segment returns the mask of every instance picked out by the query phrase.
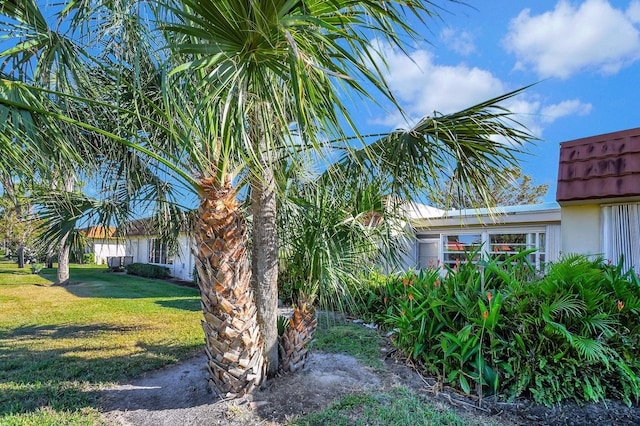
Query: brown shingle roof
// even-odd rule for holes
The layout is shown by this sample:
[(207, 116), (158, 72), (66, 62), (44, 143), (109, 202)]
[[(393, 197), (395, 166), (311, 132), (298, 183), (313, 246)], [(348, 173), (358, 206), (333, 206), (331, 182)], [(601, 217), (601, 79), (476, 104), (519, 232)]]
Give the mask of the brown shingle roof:
[(640, 196), (640, 127), (627, 130), (568, 141), (560, 144), (560, 157), (556, 198), (557, 202), (633, 196)]
[(144, 218), (130, 221), (126, 223), (125, 230), (125, 236), (139, 236), (154, 235), (158, 233), (151, 218)]

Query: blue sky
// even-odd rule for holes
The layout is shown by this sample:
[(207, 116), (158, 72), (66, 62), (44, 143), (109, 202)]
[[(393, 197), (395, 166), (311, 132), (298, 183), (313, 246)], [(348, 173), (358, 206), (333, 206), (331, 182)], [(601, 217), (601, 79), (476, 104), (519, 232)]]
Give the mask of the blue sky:
[[(392, 89), (410, 115), (416, 118), (438, 111), (442, 113), (453, 112), (490, 98), (533, 83), (538, 83), (506, 105), (531, 132), (541, 139), (521, 165), (525, 174), (533, 175), (535, 183), (547, 183), (550, 187), (545, 201), (555, 201), (559, 142), (640, 126), (640, 0), (622, 1), (591, 0), (577, 1), (533, 1), (493, 0), (471, 2), (467, 5), (439, 2), (447, 8), (441, 12), (442, 21), (429, 22), (431, 33), (424, 33), (429, 42), (413, 46), (410, 60), (389, 46), (382, 46), (390, 66), (388, 79)], [(357, 113), (364, 133), (389, 130), (399, 126), (406, 127), (398, 115), (370, 108), (364, 108)]]
[[(424, 35), (431, 43), (414, 44), (410, 50), (410, 59), (389, 46), (380, 46), (390, 65), (388, 80), (394, 92), (407, 112), (415, 119), (434, 112), (450, 113), (533, 83), (538, 83), (505, 106), (517, 114), (516, 118), (541, 140), (529, 149), (531, 153), (521, 164), (524, 173), (532, 175), (536, 183), (549, 183), (549, 191), (544, 201), (555, 201), (559, 142), (640, 126), (640, 0), (503, 0), (467, 1), (468, 5), (442, 0), (435, 0), (446, 9), (440, 11), (441, 19), (429, 21), (429, 30), (425, 29)], [(359, 129), (364, 135), (408, 126), (398, 116), (364, 104), (353, 110)]]

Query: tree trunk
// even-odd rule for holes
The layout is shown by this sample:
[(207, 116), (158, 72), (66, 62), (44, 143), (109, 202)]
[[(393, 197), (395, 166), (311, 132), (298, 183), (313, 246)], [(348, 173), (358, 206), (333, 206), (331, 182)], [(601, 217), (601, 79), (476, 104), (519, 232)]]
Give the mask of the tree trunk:
[(17, 260), (18, 266), (18, 268), (24, 268), (25, 263), (24, 258), (24, 249), (21, 243), (17, 250), (18, 262)]
[(212, 179), (206, 178), (201, 181), (203, 192), (194, 231), (196, 246), (196, 265), (204, 318), (202, 325), (204, 331), (208, 361), (207, 366), (212, 381), (218, 389), (229, 397), (241, 396), (254, 390), (265, 379), (265, 362), (263, 354), (263, 343), (257, 321), (257, 311), (251, 284), (251, 273), (247, 253), (247, 231), (245, 222), (236, 200), (236, 194), (229, 180), (220, 185)]
[(309, 352), (309, 346), (313, 340), (317, 325), (317, 317), (315, 309), (312, 304), (303, 299), (294, 306), (292, 315), (282, 337), (280, 338), (281, 366), (280, 370), (285, 373), (294, 373), (304, 368)]
[(70, 247), (68, 241), (69, 233), (67, 232), (61, 239), (59, 242), (58, 251), (58, 263), (56, 285), (65, 286), (69, 284), (70, 274), (69, 270), (70, 252)]
[(274, 377), (278, 370), (278, 332), (277, 328), (278, 302), (278, 289), (277, 285), (278, 269), (278, 256), (276, 213), (276, 203), (273, 172), (263, 161), (263, 169), (261, 179), (255, 179), (252, 183), (252, 212), (253, 220), (252, 235), (253, 239), (252, 252), (252, 266), (253, 276), (252, 285), (256, 295), (258, 311), (258, 321), (265, 344), (265, 356), (267, 363), (267, 377)]
[[(70, 242), (69, 240), (70, 232), (66, 232), (61, 238), (58, 244), (58, 264), (56, 285), (64, 286), (69, 284), (70, 274), (69, 268), (70, 258)], [(65, 192), (72, 192), (75, 184), (75, 178), (70, 172), (61, 172), (64, 180), (63, 183)]]

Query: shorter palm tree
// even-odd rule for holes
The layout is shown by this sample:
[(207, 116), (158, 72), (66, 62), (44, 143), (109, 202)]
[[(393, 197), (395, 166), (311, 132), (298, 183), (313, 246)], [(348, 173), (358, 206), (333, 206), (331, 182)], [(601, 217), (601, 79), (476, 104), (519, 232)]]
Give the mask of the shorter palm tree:
[(367, 275), (367, 271), (379, 270), (385, 266), (396, 263), (403, 234), (402, 222), (389, 198), (385, 196), (379, 179), (335, 182), (331, 184), (323, 184), (321, 179), (302, 183), (290, 178), (286, 186), (287, 197), (282, 201), (280, 231), (282, 246), (280, 253), (281, 278), (279, 285), (293, 300), (293, 312), (280, 339), (281, 371), (294, 372), (303, 367), (317, 324), (315, 302), (323, 309), (354, 312), (357, 305), (350, 287)]

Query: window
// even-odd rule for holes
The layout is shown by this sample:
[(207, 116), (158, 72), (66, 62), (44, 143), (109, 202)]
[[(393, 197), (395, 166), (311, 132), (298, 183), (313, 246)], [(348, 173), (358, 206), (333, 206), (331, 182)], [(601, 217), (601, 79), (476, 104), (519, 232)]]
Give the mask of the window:
[(545, 232), (530, 232), (528, 233), (507, 233), (501, 234), (493, 233), (489, 234), (488, 255), (499, 261), (504, 260), (511, 256), (523, 251), (531, 249), (537, 250), (527, 256), (529, 262), (533, 265), (539, 268), (545, 263)]
[(483, 257), (495, 259), (499, 261), (504, 260), (513, 255), (525, 250), (537, 249), (526, 257), (535, 268), (542, 268), (546, 260), (546, 249), (547, 241), (545, 227), (514, 228), (498, 227), (495, 228), (471, 228), (465, 232), (425, 235), (417, 235), (416, 259), (419, 267), (423, 269), (437, 267), (439, 259), (443, 264), (453, 267), (458, 262), (466, 262), (468, 253), (477, 253), (471, 261), (475, 263)]
[(158, 239), (150, 239), (149, 242), (149, 263), (162, 264), (173, 264), (173, 257), (168, 255), (167, 247), (165, 243)]
[(482, 246), (483, 242), (482, 234), (457, 234), (453, 235), (442, 235), (443, 253), (442, 263), (453, 267), (458, 262), (467, 261), (467, 254), (478, 252), (472, 261), (478, 261), (480, 257), (478, 250)]
[(625, 268), (640, 267), (640, 203), (611, 205), (602, 207), (602, 247), (604, 255), (610, 260), (617, 263), (622, 255)]

